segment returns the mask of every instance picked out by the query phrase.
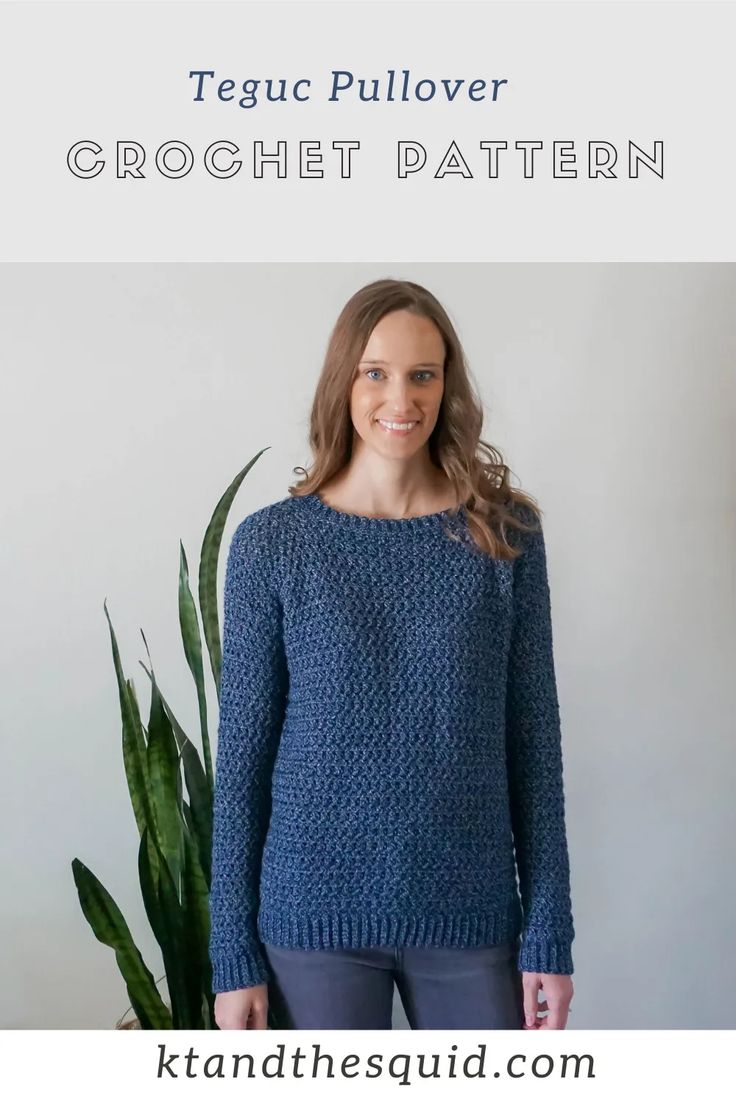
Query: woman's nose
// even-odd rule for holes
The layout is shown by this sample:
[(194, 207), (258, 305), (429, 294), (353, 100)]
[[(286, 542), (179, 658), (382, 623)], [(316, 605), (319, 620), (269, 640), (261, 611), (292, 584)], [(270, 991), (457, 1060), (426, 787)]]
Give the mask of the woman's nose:
[(398, 416), (402, 415), (407, 415), (413, 410), (414, 404), (410, 386), (403, 384), (388, 387), (389, 388), (386, 399), (388, 408), (394, 414)]

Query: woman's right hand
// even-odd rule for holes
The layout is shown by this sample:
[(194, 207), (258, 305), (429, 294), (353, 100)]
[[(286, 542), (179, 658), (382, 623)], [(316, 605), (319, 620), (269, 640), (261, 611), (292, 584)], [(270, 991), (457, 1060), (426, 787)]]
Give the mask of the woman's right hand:
[(268, 985), (264, 983), (246, 988), (216, 994), (214, 1008), (216, 1024), (221, 1030), (267, 1029)]

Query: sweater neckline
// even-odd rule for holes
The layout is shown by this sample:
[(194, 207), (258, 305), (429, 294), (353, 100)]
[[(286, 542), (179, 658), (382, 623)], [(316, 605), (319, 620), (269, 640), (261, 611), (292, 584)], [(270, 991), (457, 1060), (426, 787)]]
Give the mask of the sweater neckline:
[[(355, 527), (394, 528), (416, 528), (431, 525), (444, 518), (450, 518), (453, 514), (452, 506), (443, 510), (421, 515), (417, 515), (404, 518), (395, 518), (379, 517), (350, 513), (329, 505), (314, 491), (302, 497), (305, 502), (317, 512), (326, 517), (330, 517), (347, 525)], [(457, 509), (457, 514), (464, 512), (464, 507), (461, 503)]]

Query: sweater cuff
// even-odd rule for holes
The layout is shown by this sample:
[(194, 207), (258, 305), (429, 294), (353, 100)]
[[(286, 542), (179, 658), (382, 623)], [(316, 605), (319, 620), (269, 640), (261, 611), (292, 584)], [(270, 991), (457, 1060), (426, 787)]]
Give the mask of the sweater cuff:
[(267, 983), (272, 979), (265, 957), (259, 947), (249, 951), (242, 951), (236, 955), (225, 957), (216, 957), (212, 959), (212, 993), (227, 992)]
[(573, 961), (571, 951), (571, 941), (554, 937), (547, 937), (541, 932), (528, 932), (523, 934), (517, 962), (519, 971), (538, 973), (573, 975)]

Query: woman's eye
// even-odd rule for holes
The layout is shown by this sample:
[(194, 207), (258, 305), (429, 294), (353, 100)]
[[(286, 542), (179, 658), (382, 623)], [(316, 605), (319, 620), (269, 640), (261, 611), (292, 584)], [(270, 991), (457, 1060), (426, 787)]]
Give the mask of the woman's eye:
[[(423, 377), (418, 381), (422, 383), (428, 382), (432, 378), (433, 374), (430, 370), (424, 370), (414, 374), (418, 377)], [(367, 377), (371, 378), (373, 373), (380, 373), (381, 369), (370, 369), (365, 372)]]

